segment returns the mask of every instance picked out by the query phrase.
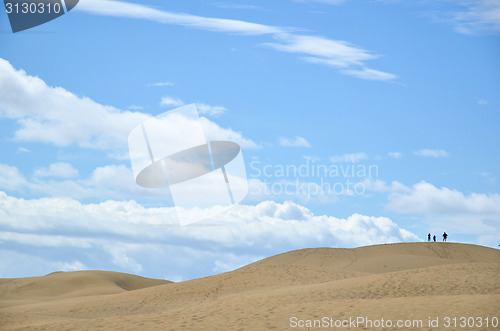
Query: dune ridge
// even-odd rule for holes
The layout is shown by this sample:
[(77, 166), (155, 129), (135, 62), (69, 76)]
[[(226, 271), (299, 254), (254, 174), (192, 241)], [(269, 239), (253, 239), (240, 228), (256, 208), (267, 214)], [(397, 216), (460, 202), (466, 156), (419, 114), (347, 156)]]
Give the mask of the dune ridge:
[[(500, 251), (492, 248), (456, 243), (403, 243), (361, 247), (352, 249), (328, 248), (308, 248), (275, 255), (227, 273), (178, 283), (171, 283), (118, 273), (98, 272), (57, 273), (41, 277), (17, 279), (18, 287), (13, 291), (12, 280), (0, 280), (0, 326), (2, 330), (25, 329), (83, 330), (97, 328), (105, 329), (212, 330), (242, 330), (291, 329), (290, 318), (313, 320), (327, 316), (337, 318), (355, 317), (361, 314), (375, 318), (404, 319), (413, 318), (427, 321), (428, 317), (465, 316), (500, 317)], [(434, 329), (424, 325), (413, 329)], [(483, 328), (459, 328), (464, 330), (487, 329)], [(87, 284), (85, 292), (78, 284)], [(377, 329), (396, 331), (394, 327)], [(56, 291), (57, 284), (67, 284)], [(20, 285), (30, 283), (32, 288)], [(50, 300), (46, 299), (47, 293), (51, 293)]]

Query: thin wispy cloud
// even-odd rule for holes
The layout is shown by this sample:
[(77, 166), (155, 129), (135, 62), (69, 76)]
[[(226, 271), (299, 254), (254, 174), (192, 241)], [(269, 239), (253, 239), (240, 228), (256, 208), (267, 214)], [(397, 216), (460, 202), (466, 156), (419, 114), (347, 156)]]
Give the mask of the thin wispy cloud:
[(274, 27), (266, 25), (242, 21), (240, 20), (224, 19), (204, 17), (190, 14), (168, 12), (143, 5), (127, 2), (108, 0), (87, 0), (82, 2), (74, 9), (94, 14), (99, 15), (149, 20), (164, 24), (178, 25), (206, 30), (247, 35), (256, 35), (277, 34), (287, 32), (282, 28)]
[[(452, 26), (456, 32), (464, 34), (472, 35), (480, 33), (500, 33), (500, 1), (496, 0), (422, 0), (424, 1), (414, 2), (424, 8), (425, 15), (438, 22)], [(375, 0), (378, 2), (388, 4), (405, 3), (405, 1), (399, 0)]]
[(258, 6), (245, 4), (239, 4), (223, 2), (215, 2), (212, 4), (216, 7), (226, 9), (230, 9), (249, 10), (263, 10), (263, 8)]
[(166, 81), (164, 82), (159, 82), (151, 83), (146, 86), (150, 87), (159, 87), (174, 86), (174, 83), (172, 82)]
[[(204, 17), (195, 15), (169, 12), (138, 4), (109, 0), (88, 0), (77, 6), (78, 10), (93, 14), (100, 15), (149, 20), (164, 24), (177, 25), (211, 31), (253, 36), (269, 36), (274, 40), (261, 44), (278, 51), (300, 54), (302, 61), (345, 69), (341, 73), (353, 76), (361, 79), (390, 81), (395, 79), (396, 75), (373, 69), (367, 68), (366, 62), (379, 57), (368, 51), (353, 45), (345, 41), (335, 40), (324, 37), (309, 35), (296, 34), (296, 29), (272, 26), (239, 20)], [(332, 4), (333, 0), (324, 2)]]
[[(218, 116), (222, 114), (227, 110), (225, 107), (217, 105), (215, 106), (206, 103), (198, 102), (196, 104), (199, 114), (203, 115), (214, 116)], [(160, 104), (162, 107), (166, 107), (173, 108), (182, 106), (186, 104), (183, 100), (177, 97), (170, 96), (166, 96), (161, 98)]]
[(304, 138), (300, 136), (296, 136), (295, 138), (291, 138), (291, 139), (283, 137), (280, 137), (279, 142), (280, 146), (291, 147), (305, 147), (310, 148), (311, 146), (309, 142)]
[(330, 161), (333, 163), (350, 163), (348, 162), (355, 163), (360, 162), (360, 161), (368, 159), (368, 155), (366, 153), (360, 152), (358, 153), (346, 154), (334, 156), (330, 157)]
[(294, 2), (301, 3), (318, 3), (330, 5), (339, 5), (345, 2), (345, 0), (293, 0)]
[(343, 73), (354, 77), (363, 79), (367, 80), (388, 81), (394, 80), (398, 77), (396, 75), (376, 70), (364, 68), (365, 69), (359, 70), (346, 70), (340, 71)]
[(197, 102), (196, 105), (198, 110), (200, 114), (204, 115), (213, 116), (218, 116), (222, 114), (227, 110), (225, 107), (221, 106), (213, 106), (205, 103)]
[(18, 147), (17, 151), (19, 152), (17, 153), (27, 153), (31, 152), (30, 150), (24, 147)]
[(423, 149), (414, 152), (414, 155), (425, 157), (439, 158), (448, 156), (448, 154), (445, 150), (435, 149)]
[(389, 157), (393, 158), (398, 159), (402, 157), (402, 153), (398, 152), (390, 152), (388, 153)]
[(467, 34), (473, 34), (486, 31), (489, 32), (500, 33), (500, 1), (496, 0), (469, 0), (467, 1), (460, 1), (460, 3), (464, 8), (462, 10), (450, 13), (451, 18), (448, 20), (454, 25), (456, 32)]

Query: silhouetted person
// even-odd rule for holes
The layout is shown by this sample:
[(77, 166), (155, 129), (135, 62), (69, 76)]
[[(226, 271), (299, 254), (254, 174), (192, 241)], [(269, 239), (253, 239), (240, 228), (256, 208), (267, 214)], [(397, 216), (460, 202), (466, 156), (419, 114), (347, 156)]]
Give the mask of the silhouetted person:
[(436, 242), (436, 236), (434, 234), (433, 239), (433, 241)]
[(446, 242), (447, 240), (448, 235), (447, 234), (445, 231), (443, 234), (443, 242)]
[(432, 241), (431, 240), (431, 235), (429, 232), (428, 237), (428, 242)]

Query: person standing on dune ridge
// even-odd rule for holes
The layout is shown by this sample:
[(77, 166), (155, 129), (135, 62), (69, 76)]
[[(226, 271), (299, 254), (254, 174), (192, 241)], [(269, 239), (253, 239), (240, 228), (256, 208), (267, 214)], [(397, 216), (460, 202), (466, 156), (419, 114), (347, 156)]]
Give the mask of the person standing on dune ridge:
[(443, 234), (443, 242), (446, 242), (447, 240), (448, 235), (445, 231)]

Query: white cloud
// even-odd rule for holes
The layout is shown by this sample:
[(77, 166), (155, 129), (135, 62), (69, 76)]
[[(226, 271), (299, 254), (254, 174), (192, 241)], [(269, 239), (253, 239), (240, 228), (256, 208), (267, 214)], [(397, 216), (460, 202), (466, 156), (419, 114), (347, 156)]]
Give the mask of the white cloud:
[[(77, 10), (84, 11), (92, 14), (132, 18), (149, 20), (164, 24), (178, 25), (206, 30), (246, 35), (261, 36), (267, 35), (278, 42), (268, 42), (262, 44), (278, 51), (301, 54), (306, 56), (302, 59), (309, 62), (347, 69), (353, 66), (359, 66), (364, 67), (366, 61), (371, 60), (377, 57), (367, 51), (352, 45), (347, 42), (316, 36), (293, 34), (292, 29), (288, 29), (238, 20), (224, 19), (203, 17), (194, 15), (173, 13), (156, 9), (142, 5), (110, 0), (87, 0), (79, 5)], [(362, 79), (377, 80), (389, 80), (396, 79), (395, 75), (371, 69), (352, 70), (340, 71)], [(340, 0), (315, 0), (330, 4), (338, 3)]]
[(368, 157), (366, 153), (361, 152), (359, 153), (347, 154), (335, 156), (332, 156), (329, 160), (334, 163), (350, 162), (354, 163), (359, 162), (363, 160), (368, 159)]
[(169, 96), (165, 96), (167, 97), (162, 97), (161, 100), (160, 105), (163, 107), (179, 107), (185, 105), (185, 104), (180, 98)]
[(497, 178), (491, 173), (487, 172), (481, 172), (479, 175), (484, 178), (487, 183), (491, 184), (495, 184), (497, 182)]
[(149, 84), (146, 86), (153, 87), (159, 87), (174, 86), (174, 83), (169, 81), (164, 81), (166, 82), (157, 82)]
[[(116, 269), (131, 272), (143, 272), (150, 276), (165, 275), (165, 264), (169, 273), (176, 274), (181, 270), (185, 279), (207, 275), (213, 272), (237, 267), (262, 257), (297, 248), (326, 246), (351, 247), (370, 244), (419, 240), (415, 235), (401, 228), (388, 218), (355, 214), (346, 218), (339, 218), (323, 215), (315, 215), (306, 207), (290, 202), (280, 203), (265, 201), (255, 206), (237, 205), (214, 218), (193, 226), (181, 227), (172, 226), (176, 209), (169, 207), (147, 208), (133, 201), (108, 201), (97, 204), (84, 204), (68, 198), (19, 199), (0, 192), (0, 226), (3, 245), (12, 245), (15, 254), (26, 254), (46, 260), (57, 260), (58, 256), (53, 248), (64, 249), (69, 259), (62, 262), (75, 268), (82, 265), (91, 269)], [(18, 267), (14, 262), (1, 270), (4, 276), (15, 275)], [(191, 210), (195, 217), (212, 213), (210, 209)], [(34, 258), (32, 263), (40, 263)]]
[(311, 146), (309, 142), (304, 138), (300, 136), (296, 136), (296, 137), (291, 139), (283, 137), (279, 137), (279, 143), (281, 146), (292, 147), (305, 147), (310, 148)]
[(16, 167), (0, 163), (0, 189), (11, 191), (18, 191), (24, 189), (28, 183), (26, 179), (19, 171)]
[(249, 149), (257, 149), (262, 147), (250, 139), (244, 138), (242, 134), (231, 129), (220, 128), (217, 124), (204, 117), (199, 117), (206, 135), (208, 137), (212, 140), (223, 140), (230, 141), (238, 143), (241, 147)]
[(128, 107), (128, 109), (135, 110), (140, 110), (144, 109), (144, 107), (136, 105), (132, 105)]
[(372, 80), (385, 81), (394, 80), (398, 77), (396, 75), (376, 70), (367, 68), (365, 68), (361, 70), (342, 70), (342, 73), (356, 77), (368, 80)]
[(313, 2), (326, 4), (331, 5), (339, 5), (345, 2), (345, 0), (294, 0), (295, 2), (302, 3), (308, 3)]
[[(217, 116), (223, 114), (227, 109), (222, 106), (213, 106), (205, 103), (197, 102), (196, 105), (198, 111), (200, 115)], [(177, 97), (170, 96), (166, 96), (161, 98), (160, 105), (164, 107), (179, 107), (185, 105), (184, 101)]]
[(448, 156), (448, 154), (445, 150), (433, 149), (421, 149), (423, 150), (415, 151), (414, 153), (415, 155), (425, 157), (431, 157), (435, 158), (446, 157)]
[(20, 153), (26, 153), (31, 152), (30, 150), (24, 147), (18, 147), (17, 151)]
[(200, 114), (204, 115), (213, 116), (217, 116), (222, 114), (227, 110), (225, 107), (221, 106), (213, 106), (208, 104), (197, 102), (196, 105), (198, 110)]
[(311, 56), (303, 59), (309, 62), (327, 64), (331, 66), (344, 68), (355, 65), (361, 65), (366, 61), (377, 57), (362, 49), (357, 48), (344, 41), (338, 41), (316, 36), (298, 35), (286, 34), (278, 36), (282, 43), (270, 43), (264, 44), (276, 50), (287, 52), (303, 54)]
[(112, 260), (114, 264), (127, 270), (130, 270), (135, 273), (139, 273), (143, 270), (143, 266), (137, 262), (134, 258), (131, 258), (128, 254), (130, 247), (128, 248), (124, 245), (108, 245), (107, 250), (112, 256), (113, 260)]
[(402, 154), (399, 152), (389, 152), (388, 155), (393, 158), (398, 159), (402, 157)]
[(63, 162), (56, 163), (50, 164), (48, 168), (40, 168), (34, 171), (34, 175), (37, 177), (48, 177), (67, 178), (71, 178), (78, 177), (78, 170), (74, 168), (71, 164)]
[(79, 261), (78, 261), (74, 260), (76, 261), (63, 263), (59, 269), (62, 271), (71, 271), (88, 270), (89, 268)]
[(0, 117), (15, 119), (20, 126), (15, 133), (15, 139), (21, 141), (32, 141), (50, 143), (60, 146), (66, 146), (74, 144), (82, 147), (105, 150), (125, 147), (124, 143), (130, 130), (149, 117), (145, 114), (127, 111), (122, 111), (110, 106), (103, 106), (88, 98), (79, 97), (60, 87), (50, 87), (40, 78), (28, 75), (22, 70), (15, 70), (8, 61), (0, 59)]
[(468, 0), (458, 2), (463, 7), (463, 10), (456, 11), (449, 14), (450, 15), (449, 22), (453, 24), (457, 32), (467, 34), (474, 34), (479, 32), (488, 31), (496, 33), (500, 33), (500, 2), (497, 0)]
[[(76, 199), (84, 199), (88, 198), (97, 199), (127, 199), (131, 197), (143, 198), (157, 200), (167, 200), (170, 193), (157, 190), (147, 190), (136, 185), (132, 171), (128, 167), (121, 165), (112, 165), (97, 167), (88, 178), (82, 179), (67, 179), (79, 175), (76, 169), (59, 164), (45, 169), (38, 169), (34, 175), (41, 177), (29, 180), (24, 177), (19, 171), (17, 167), (0, 164), (0, 190), (28, 192), (32, 193), (36, 195), (43, 194), (44, 196), (59, 197), (70, 197)], [(60, 175), (70, 176), (65, 177)], [(56, 180), (62, 178), (63, 180)]]
[(194, 15), (186, 14), (173, 13), (152, 8), (144, 5), (118, 1), (104, 0), (87, 0), (81, 2), (75, 9), (79, 11), (83, 11), (94, 14), (107, 16), (124, 17), (149, 20), (164, 24), (171, 24), (213, 31), (244, 34), (245, 35), (260, 35), (280, 33), (284, 30), (280, 28), (237, 20), (202, 17)]
[(444, 187), (438, 188), (429, 183), (423, 181), (412, 186), (411, 191), (403, 194), (397, 194), (390, 197), (389, 209), (402, 213), (413, 213), (426, 214), (424, 213), (453, 215), (462, 214), (472, 214), (483, 215), (489, 217), (493, 217), (500, 221), (500, 194), (483, 194), (473, 193), (466, 195), (461, 192)]
[[(0, 117), (16, 119), (20, 127), (15, 133), (15, 140), (50, 143), (59, 146), (77, 145), (81, 147), (110, 151), (119, 156), (127, 153), (127, 140), (130, 131), (151, 116), (140, 112), (121, 111), (111, 106), (103, 106), (88, 98), (81, 98), (60, 87), (49, 87), (42, 79), (29, 75), (22, 70), (15, 70), (8, 61), (0, 59)], [(232, 141), (238, 142), (242, 147), (257, 149), (258, 145), (249, 139), (244, 138), (242, 134), (228, 129), (222, 128), (215, 123), (205, 119), (206, 124), (212, 136), (225, 137)], [(181, 106), (185, 103), (177, 97), (163, 97), (160, 105), (175, 107)], [(202, 104), (203, 110), (209, 114), (216, 114), (221, 112), (224, 107)]]
[(392, 181), (389, 185), (382, 180), (378, 179), (367, 178), (362, 182), (367, 192), (368, 191), (378, 192), (395, 193), (406, 193), (412, 191), (403, 184), (397, 181)]
[(483, 99), (479, 99), (477, 103), (480, 105), (487, 105), (488, 103), (488, 101)]
[(252, 10), (262, 10), (262, 7), (257, 6), (253, 5), (241, 4), (237, 4), (222, 2), (214, 2), (213, 5), (219, 8), (229, 9), (233, 9)]

